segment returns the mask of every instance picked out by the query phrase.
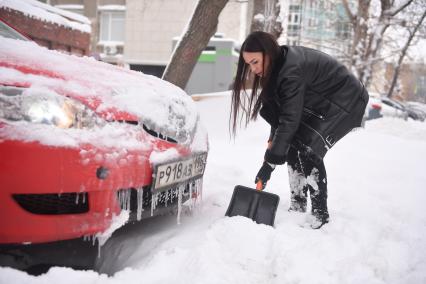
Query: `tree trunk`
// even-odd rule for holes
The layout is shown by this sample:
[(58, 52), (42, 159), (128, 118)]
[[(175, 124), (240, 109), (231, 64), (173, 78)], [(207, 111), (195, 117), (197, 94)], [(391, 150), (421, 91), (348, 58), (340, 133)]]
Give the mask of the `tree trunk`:
[(204, 48), (206, 47), (211, 37), (213, 36), (217, 29), (219, 15), (229, 0), (199, 0), (188, 25), (187, 30), (177, 44), (172, 55), (171, 59), (164, 72), (162, 79), (170, 82), (183, 89), (185, 88), (192, 72), (199, 57)]
[(404, 59), (412, 41), (414, 39), (417, 32), (420, 27), (421, 27), (424, 20), (426, 16), (426, 11), (425, 9), (421, 18), (414, 28), (413, 31), (409, 31), (409, 36), (402, 50), (396, 67), (393, 76), (391, 85), (387, 95), (387, 97), (391, 98), (393, 94), (399, 76), (402, 63)]
[(253, 11), (250, 32), (257, 31), (263, 31), (267, 32), (271, 34), (277, 39), (281, 34), (283, 29), (282, 30), (281, 20), (279, 19), (280, 7), (280, 0), (253, 0)]

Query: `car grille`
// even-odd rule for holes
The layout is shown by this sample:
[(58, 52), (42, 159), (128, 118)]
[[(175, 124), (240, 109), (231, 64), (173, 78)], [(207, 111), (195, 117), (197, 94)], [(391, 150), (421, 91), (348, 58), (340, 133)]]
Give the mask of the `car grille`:
[(13, 197), (16, 202), (25, 210), (34, 214), (52, 215), (71, 214), (77, 214), (89, 212), (88, 195), (87, 191), (82, 193), (73, 193), (51, 194), (14, 194)]
[[(138, 206), (137, 193), (136, 189), (130, 188), (132, 189), (122, 189), (117, 192), (117, 197), (119, 201), (121, 209), (130, 209), (131, 212), (136, 212)], [(178, 188), (174, 188), (158, 193), (157, 202), (156, 208), (161, 207), (176, 203), (178, 199)], [(145, 209), (150, 208), (152, 200), (152, 195), (150, 187), (143, 187), (142, 207)], [(130, 194), (129, 199), (129, 205), (123, 198), (120, 202), (120, 195), (125, 195), (126, 193)], [(189, 187), (187, 186), (183, 191), (184, 199), (187, 199), (189, 195)], [(127, 207), (130, 206), (130, 208)]]

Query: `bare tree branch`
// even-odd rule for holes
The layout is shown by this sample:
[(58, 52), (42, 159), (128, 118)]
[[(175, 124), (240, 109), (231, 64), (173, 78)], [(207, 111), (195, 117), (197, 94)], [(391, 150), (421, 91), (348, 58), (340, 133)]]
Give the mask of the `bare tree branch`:
[(371, 7), (371, 0), (357, 0), (357, 10), (355, 15), (350, 8), (350, 0), (342, 0), (346, 13), (351, 20), (353, 32), (351, 48), (351, 69), (364, 84), (368, 87), (373, 77), (373, 65), (378, 61), (383, 45), (383, 39), (389, 27), (399, 21), (393, 21), (395, 15), (403, 11), (416, 1), (412, 0), (405, 0), (402, 4), (395, 7), (397, 1), (391, 0), (380, 0), (380, 13), (378, 18), (374, 18)]
[(409, 36), (402, 50), (396, 67), (393, 76), (391, 85), (387, 95), (390, 98), (393, 94), (399, 75), (402, 64), (404, 59), (413, 39), (414, 39), (417, 32), (422, 25), (423, 22), (426, 16), (426, 9), (425, 9), (421, 18), (416, 25), (412, 31), (409, 30)]
[(407, 7), (414, 1), (412, 0), (407, 0), (399, 6), (394, 9), (386, 11), (386, 15), (387, 13), (388, 15), (393, 17), (394, 16), (395, 16)]
[(346, 12), (349, 18), (351, 23), (354, 24), (356, 20), (356, 16), (355, 15), (351, 10), (349, 5), (348, 0), (342, 0), (342, 2), (344, 6)]

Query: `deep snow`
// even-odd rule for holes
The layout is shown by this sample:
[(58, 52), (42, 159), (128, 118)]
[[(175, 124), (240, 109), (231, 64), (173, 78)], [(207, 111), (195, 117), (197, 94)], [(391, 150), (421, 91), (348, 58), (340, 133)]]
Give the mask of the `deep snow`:
[(228, 128), (229, 96), (214, 96), (197, 102), (201, 117), (209, 133), (210, 149), (204, 181), (203, 203), (189, 215), (182, 216), (181, 225), (176, 225), (176, 217), (172, 216), (152, 219), (120, 231), (104, 245), (97, 267), (101, 273), (54, 267), (46, 274), (36, 277), (8, 268), (0, 268), (0, 283), (257, 283), (426, 283), (426, 197), (424, 164), (426, 160), (426, 123), (387, 118), (367, 122), (366, 128), (352, 132), (334, 146), (325, 159), (328, 174), (330, 223), (319, 230), (301, 228), (307, 214), (289, 213), (289, 191), (286, 165), (277, 167), (266, 190), (279, 194), (282, 199), (277, 214), (275, 228), (257, 224), (243, 217), (224, 217), (234, 186), (238, 184), (252, 186), (255, 175), (262, 162), (269, 130), (265, 122), (260, 120), (252, 124), (245, 130), (240, 130), (235, 141), (229, 139)]

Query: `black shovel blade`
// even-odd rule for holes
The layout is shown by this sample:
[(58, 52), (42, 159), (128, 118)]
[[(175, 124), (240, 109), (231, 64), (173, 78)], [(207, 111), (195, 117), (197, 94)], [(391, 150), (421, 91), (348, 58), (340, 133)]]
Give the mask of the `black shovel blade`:
[(275, 194), (254, 189), (239, 185), (237, 185), (234, 190), (231, 200), (225, 215), (230, 217), (235, 216), (242, 216), (247, 217), (253, 220), (259, 224), (264, 224), (272, 226), (274, 225), (275, 216), (279, 201), (279, 196)]

